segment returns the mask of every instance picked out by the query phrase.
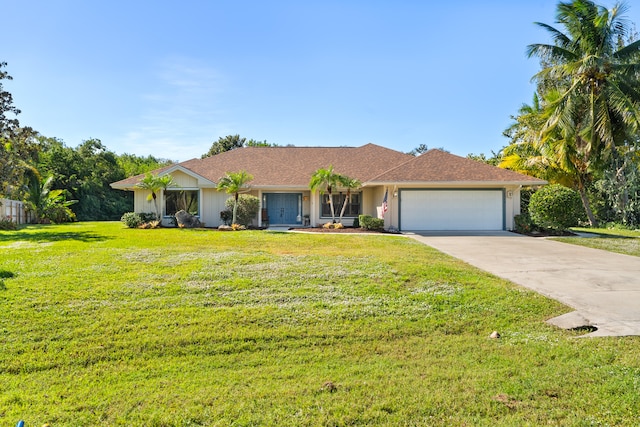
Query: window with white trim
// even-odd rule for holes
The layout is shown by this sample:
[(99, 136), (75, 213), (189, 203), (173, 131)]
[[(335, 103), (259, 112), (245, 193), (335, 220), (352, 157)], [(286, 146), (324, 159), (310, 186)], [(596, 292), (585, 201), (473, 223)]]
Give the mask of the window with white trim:
[[(350, 199), (345, 208), (344, 217), (356, 217), (361, 214), (361, 193), (355, 192), (350, 194)], [(346, 193), (338, 193), (332, 195), (335, 214), (337, 218), (340, 214), (346, 197)], [(331, 217), (331, 210), (329, 202), (329, 195), (325, 193), (325, 194), (321, 196), (321, 217)]]
[(164, 191), (165, 209), (165, 216), (170, 216), (181, 210), (184, 210), (192, 215), (199, 216), (199, 190), (187, 190), (183, 189), (177, 190), (172, 190), (168, 189)]

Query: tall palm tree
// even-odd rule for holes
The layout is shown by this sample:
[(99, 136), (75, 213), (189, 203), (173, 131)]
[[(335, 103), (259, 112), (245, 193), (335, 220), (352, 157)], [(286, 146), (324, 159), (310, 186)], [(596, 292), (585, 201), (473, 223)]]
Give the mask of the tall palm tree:
[(253, 180), (253, 176), (245, 171), (241, 171), (239, 172), (227, 172), (227, 174), (219, 180), (217, 187), (217, 191), (224, 191), (228, 194), (233, 194), (234, 200), (232, 219), (232, 224), (237, 224), (237, 211), (239, 194), (243, 187), (245, 187), (247, 183)]
[(314, 172), (309, 183), (309, 188), (313, 191), (318, 190), (321, 195), (328, 194), (328, 197), (331, 211), (332, 223), (335, 223), (335, 211), (332, 196), (333, 189), (338, 183), (341, 175), (335, 172), (331, 164), (327, 169), (319, 169)]
[(341, 187), (346, 188), (346, 193), (342, 208), (339, 217), (339, 223), (342, 223), (342, 219), (347, 206), (350, 201), (351, 197), (351, 191), (359, 188), (362, 184), (358, 179), (347, 177), (349, 176), (339, 175), (338, 182)]
[(551, 129), (543, 128), (553, 110), (542, 105), (551, 105), (560, 95), (557, 90), (551, 89), (541, 101), (536, 94), (532, 105), (523, 105), (519, 111), (519, 116), (515, 117), (516, 122), (505, 131), (505, 135), (512, 138), (512, 143), (502, 150), (502, 160), (498, 166), (527, 174), (572, 188), (579, 192), (588, 218), (592, 225), (598, 224), (592, 211), (587, 193), (588, 186), (592, 179), (593, 166), (590, 158), (585, 150), (584, 140), (575, 141), (575, 133), (570, 126), (568, 131), (563, 123)]
[(542, 96), (541, 105), (534, 115), (540, 123), (532, 127), (534, 138), (527, 141), (535, 153), (547, 158), (547, 162), (558, 168), (580, 194), (587, 214), (593, 226), (597, 223), (589, 205), (586, 189), (595, 172), (602, 170), (612, 156), (616, 156), (617, 147), (628, 143), (628, 136), (640, 130), (640, 40), (625, 45), (631, 34), (629, 25), (623, 17), (626, 7), (619, 3), (609, 10), (589, 0), (575, 0), (570, 2), (560, 2), (557, 7), (556, 21), (563, 26), (563, 31), (543, 23), (536, 23), (551, 35), (554, 44), (533, 44), (528, 47), (528, 56), (540, 58), (543, 69), (533, 77), (538, 82), (538, 90)]
[(153, 201), (156, 212), (156, 219), (160, 221), (161, 215), (157, 199), (158, 192), (166, 190), (169, 187), (176, 186), (176, 183), (171, 175), (156, 176), (149, 172), (145, 174), (145, 177), (135, 186), (138, 188), (150, 191), (150, 193), (147, 197), (147, 201)]
[(539, 57), (546, 65), (534, 78), (545, 86), (555, 87), (559, 94), (547, 107), (550, 113), (543, 130), (547, 132), (558, 126), (574, 131), (577, 144), (584, 144), (587, 155), (597, 160), (614, 150), (616, 145), (623, 143), (621, 128), (640, 129), (640, 40), (624, 45), (631, 33), (629, 25), (622, 15), (627, 10), (623, 3), (618, 3), (610, 10), (589, 0), (576, 0), (558, 3), (556, 21), (564, 26), (565, 32), (543, 23), (536, 23), (549, 32), (555, 44), (533, 44), (528, 47), (528, 55)]

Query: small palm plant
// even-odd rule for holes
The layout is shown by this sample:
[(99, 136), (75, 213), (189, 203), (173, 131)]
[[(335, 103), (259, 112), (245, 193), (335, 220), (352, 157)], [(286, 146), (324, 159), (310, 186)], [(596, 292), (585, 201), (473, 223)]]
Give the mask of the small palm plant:
[(253, 176), (245, 171), (240, 171), (238, 172), (227, 172), (227, 174), (219, 180), (217, 187), (217, 191), (225, 191), (226, 193), (234, 196), (234, 201), (232, 215), (232, 226), (237, 223), (237, 213), (239, 194), (243, 187), (246, 187), (247, 183), (253, 180)]
[(150, 191), (150, 193), (147, 197), (147, 201), (153, 201), (156, 212), (156, 219), (160, 220), (161, 216), (159, 206), (158, 207), (157, 195), (161, 190), (165, 190), (169, 187), (176, 186), (176, 183), (171, 175), (158, 176), (148, 172), (145, 176), (136, 186), (138, 188)]
[(335, 211), (333, 203), (332, 194), (333, 188), (337, 186), (340, 179), (341, 175), (335, 172), (331, 164), (327, 169), (319, 169), (315, 171), (310, 180), (309, 187), (312, 191), (318, 190), (321, 195), (327, 193), (332, 217), (332, 223), (335, 223)]

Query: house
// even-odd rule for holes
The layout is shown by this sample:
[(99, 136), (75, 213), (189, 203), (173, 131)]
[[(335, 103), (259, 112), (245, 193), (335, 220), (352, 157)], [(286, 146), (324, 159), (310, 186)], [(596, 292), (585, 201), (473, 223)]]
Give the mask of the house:
[[(193, 159), (153, 171), (157, 175), (171, 174), (179, 187), (166, 189), (159, 197), (167, 225), (171, 214), (175, 213), (177, 196), (185, 197), (192, 204), (192, 209), (208, 227), (216, 227), (221, 224), (220, 214), (229, 195), (216, 190), (217, 181), (228, 172), (246, 171), (254, 176), (246, 192), (260, 198), (262, 210), (255, 221), (255, 225), (278, 225), (295, 226), (307, 223), (317, 226), (331, 221), (328, 195), (309, 191), (309, 182), (313, 173), (318, 169), (333, 166), (335, 172), (360, 180), (363, 187), (353, 192), (343, 219), (345, 225), (351, 225), (359, 213), (380, 216), (383, 199), (387, 195), (388, 210), (384, 213), (385, 228), (394, 228), (402, 231), (419, 230), (511, 230), (514, 226), (514, 216), (520, 212), (520, 191), (522, 187), (545, 185), (545, 181), (434, 149), (416, 157), (373, 144), (367, 144), (360, 147), (248, 147), (236, 149), (203, 159)], [(148, 191), (136, 188), (136, 184), (144, 177), (140, 175), (110, 184), (113, 188), (134, 191), (134, 211), (139, 212), (154, 212), (153, 204), (147, 200)], [(344, 189), (337, 188), (333, 194), (333, 201), (338, 215), (345, 196)]]

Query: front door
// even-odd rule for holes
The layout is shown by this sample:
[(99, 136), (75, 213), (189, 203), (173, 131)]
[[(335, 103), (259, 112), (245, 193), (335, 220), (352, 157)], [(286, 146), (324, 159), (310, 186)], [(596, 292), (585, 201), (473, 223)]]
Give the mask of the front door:
[(268, 219), (270, 225), (285, 224), (297, 224), (301, 223), (301, 194), (297, 193), (266, 193), (266, 203)]

